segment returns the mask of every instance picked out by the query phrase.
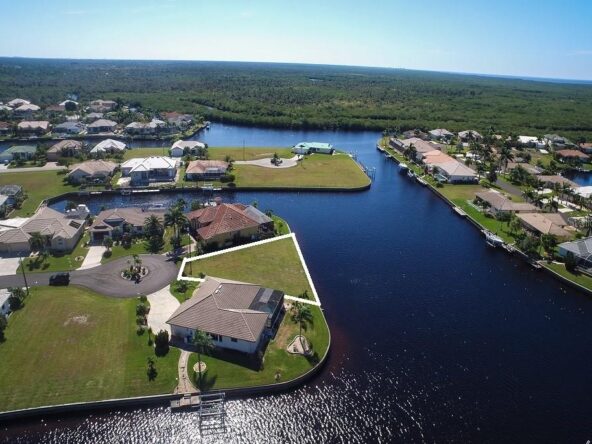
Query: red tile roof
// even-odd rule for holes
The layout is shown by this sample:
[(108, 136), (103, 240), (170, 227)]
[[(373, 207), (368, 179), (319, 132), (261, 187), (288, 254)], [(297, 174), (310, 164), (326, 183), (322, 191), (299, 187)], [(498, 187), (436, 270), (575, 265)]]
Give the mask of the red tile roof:
[(197, 229), (198, 236), (205, 240), (210, 239), (220, 234), (237, 232), (243, 229), (254, 227), (267, 223), (272, 222), (272, 220), (254, 207), (241, 204), (224, 204), (208, 207), (188, 213), (187, 217), (192, 223), (195, 219), (202, 226)]

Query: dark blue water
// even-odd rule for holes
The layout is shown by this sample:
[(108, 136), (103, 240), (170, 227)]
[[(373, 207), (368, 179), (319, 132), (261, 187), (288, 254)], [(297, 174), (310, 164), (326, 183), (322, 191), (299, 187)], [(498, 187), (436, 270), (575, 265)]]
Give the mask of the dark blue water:
[(565, 175), (565, 176), (576, 183), (581, 186), (592, 186), (592, 172), (571, 172), (566, 174)]
[[(371, 191), (359, 193), (237, 193), (223, 196), (224, 200), (258, 201), (260, 208), (269, 208), (287, 219), (298, 238), (325, 309), (334, 340), (328, 365), (319, 377), (305, 387), (290, 394), (229, 402), (226, 435), (203, 435), (204, 442), (584, 442), (592, 437), (589, 409), (592, 395), (592, 299), (569, 288), (499, 251), (488, 249), (479, 233), (428, 190), (399, 174), (393, 163), (384, 159), (374, 148), (378, 133), (295, 133), (214, 126), (208, 135), (210, 144), (231, 145), (243, 137), (246, 145), (282, 146), (313, 137), (358, 152), (361, 161), (378, 169)], [(163, 408), (137, 410), (21, 423), (3, 431), (8, 440), (61, 442), (166, 441), (198, 441), (200, 434), (194, 413), (172, 414)], [(95, 211), (107, 201), (89, 200)], [(161, 203), (163, 195), (142, 198)], [(113, 204), (126, 204), (125, 198), (117, 197)]]

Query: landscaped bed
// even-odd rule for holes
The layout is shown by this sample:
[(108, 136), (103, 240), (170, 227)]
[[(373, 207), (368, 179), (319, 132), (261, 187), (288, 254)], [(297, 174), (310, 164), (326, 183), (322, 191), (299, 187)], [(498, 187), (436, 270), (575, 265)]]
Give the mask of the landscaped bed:
[[(179, 350), (171, 349), (165, 357), (156, 357), (152, 348), (148, 344), (148, 334), (138, 336), (136, 332), (136, 299), (109, 298), (79, 287), (32, 287), (30, 296), (25, 299), (25, 307), (10, 315), (6, 335), (6, 341), (0, 344), (0, 411), (47, 405), (167, 393), (171, 393), (176, 385)], [(150, 355), (154, 358), (158, 374), (153, 381), (149, 381), (147, 375), (147, 359)]]

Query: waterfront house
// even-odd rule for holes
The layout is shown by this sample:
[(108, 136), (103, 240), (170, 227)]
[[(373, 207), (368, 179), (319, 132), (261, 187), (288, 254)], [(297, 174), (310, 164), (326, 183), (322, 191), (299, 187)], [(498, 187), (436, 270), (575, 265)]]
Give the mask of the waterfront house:
[(578, 189), (579, 185), (572, 181), (562, 176), (558, 175), (538, 175), (538, 179), (544, 186), (552, 188), (557, 184), (562, 185), (567, 185), (574, 189)]
[(292, 148), (292, 152), (296, 154), (304, 154), (304, 155), (316, 153), (327, 154), (333, 154), (335, 150), (332, 144), (328, 143), (316, 142), (302, 142), (297, 144)]
[(116, 131), (117, 123), (111, 120), (105, 119), (98, 119), (87, 126), (87, 130), (89, 134), (112, 133)]
[(176, 177), (179, 161), (169, 157), (159, 156), (152, 156), (144, 158), (133, 158), (128, 160), (121, 165), (122, 177), (131, 177), (131, 184), (143, 184), (151, 182), (161, 182), (174, 181)]
[(170, 153), (171, 157), (181, 157), (188, 154), (192, 155), (203, 156), (207, 148), (206, 144), (198, 141), (188, 140), (178, 140), (171, 146)]
[(32, 118), (34, 114), (40, 111), (41, 109), (40, 107), (34, 104), (24, 104), (14, 109), (13, 112), (15, 117), (26, 118)]
[(6, 122), (4, 122), (0, 121), (0, 136), (10, 136), (12, 133), (12, 125)]
[(526, 136), (520, 135), (517, 140), (518, 146), (534, 148), (539, 149), (543, 149), (547, 148), (547, 144), (543, 137), (541, 138), (533, 136)]
[(519, 213), (517, 216), (524, 228), (538, 235), (553, 235), (562, 239), (570, 238), (576, 232), (575, 228), (571, 227), (565, 219), (560, 213)]
[(159, 211), (146, 211), (138, 207), (124, 207), (105, 210), (101, 211), (95, 218), (89, 230), (91, 242), (97, 243), (108, 237), (118, 239), (125, 231), (135, 236), (140, 236), (144, 234), (144, 225), (147, 218), (154, 215), (163, 223), (165, 210)]
[(430, 136), (426, 133), (418, 129), (413, 129), (415, 130), (409, 130), (402, 133), (402, 138), (405, 139), (418, 138), (424, 140), (430, 140)]
[(512, 213), (531, 212), (537, 212), (538, 208), (529, 203), (519, 202), (513, 202), (500, 193), (495, 191), (484, 191), (475, 193), (477, 201), (486, 208), (486, 212), (499, 219), (507, 219)]
[(477, 174), (474, 170), (467, 166), (465, 164), (454, 159), (449, 160), (451, 161), (432, 164), (432, 170), (436, 179), (440, 179), (452, 184), (461, 183), (475, 183), (478, 179)]
[(471, 130), (465, 130), (467, 131), (462, 131), (458, 133), (458, 136), (461, 142), (481, 141), (483, 140), (483, 136), (479, 133), (477, 131)]
[(586, 163), (590, 162), (590, 156), (578, 150), (570, 149), (562, 149), (564, 150), (557, 151), (556, 155), (561, 162), (573, 164), (574, 163)]
[(525, 162), (508, 162), (507, 167), (506, 165), (505, 171), (508, 172), (519, 167), (523, 168), (526, 172), (532, 175), (540, 175), (543, 171), (542, 169), (538, 167)]
[(215, 347), (252, 354), (260, 350), (266, 343), (268, 339), (274, 336), (283, 316), (284, 292), (249, 283), (234, 281), (208, 276), (194, 292), (192, 297), (180, 305), (166, 322), (171, 326), (172, 339), (191, 344), (196, 331), (203, 331), (211, 337)]
[(20, 145), (16, 146), (12, 146), (0, 154), (0, 162), (5, 162), (3, 163), (14, 161), (25, 161), (30, 160), (36, 155), (37, 151), (37, 147), (32, 145)]
[(20, 106), (25, 105), (31, 104), (31, 102), (27, 100), (19, 98), (15, 98), (6, 104), (12, 108), (16, 108)]
[(562, 136), (555, 134), (547, 134), (543, 136), (543, 140), (547, 146), (551, 147), (557, 150), (561, 150), (563, 149), (575, 147), (575, 144), (568, 139)]
[(189, 163), (186, 169), (185, 176), (186, 180), (214, 180), (218, 179), (225, 174), (229, 166), (228, 162), (217, 160), (197, 160), (189, 162)]
[(581, 143), (579, 146), (579, 148), (583, 153), (588, 154), (592, 154), (592, 143)]
[(15, 184), (9, 184), (0, 186), (0, 195), (7, 196), (6, 204), (10, 206), (14, 205), (17, 200), (23, 195), (23, 190), (22, 186)]
[(565, 259), (570, 252), (573, 254), (578, 266), (588, 269), (592, 269), (592, 237), (585, 238), (567, 242), (561, 243), (558, 247), (558, 252), (559, 256)]
[(166, 125), (164, 121), (156, 119), (151, 120), (153, 121), (147, 123), (141, 122), (133, 122), (127, 125), (124, 130), (127, 134), (132, 135), (153, 135), (157, 134), (165, 129)]
[(163, 118), (169, 125), (178, 129), (183, 130), (187, 129), (193, 122), (193, 116), (189, 114), (183, 114), (175, 112), (166, 112), (162, 114)]
[(32, 233), (40, 233), (45, 240), (47, 248), (53, 251), (60, 252), (67, 252), (74, 249), (84, 230), (85, 220), (69, 218), (62, 213), (47, 207), (43, 207), (38, 212), (22, 225), (19, 227), (0, 232), (0, 252), (9, 253), (27, 253), (31, 252), (30, 243)]
[(103, 100), (100, 99), (90, 102), (89, 109), (93, 112), (101, 112), (101, 113), (110, 111), (114, 110), (117, 106), (117, 102), (110, 100)]
[(115, 140), (111, 139), (105, 139), (93, 147), (90, 152), (91, 155), (99, 156), (107, 154), (111, 154), (120, 153), (124, 152), (127, 147), (125, 143)]
[(47, 121), (23, 121), (18, 123), (17, 128), (17, 134), (21, 136), (28, 136), (35, 135), (39, 136), (45, 134), (49, 131), (50, 127), (50, 123)]
[(247, 239), (254, 240), (274, 236), (274, 223), (272, 219), (251, 205), (221, 203), (221, 205), (211, 206), (188, 213), (187, 218), (198, 239), (207, 245), (221, 247), (232, 244), (239, 239)]
[(454, 137), (453, 133), (447, 130), (442, 128), (440, 128), (429, 131), (429, 137), (433, 140), (448, 142)]
[(66, 157), (74, 157), (78, 155), (82, 152), (83, 144), (81, 141), (71, 140), (63, 140), (56, 143), (52, 146), (46, 151), (46, 157), (48, 161), (57, 161), (61, 158)]
[(77, 184), (88, 182), (102, 182), (113, 176), (113, 175), (117, 168), (117, 164), (113, 162), (102, 160), (88, 160), (72, 167), (71, 171), (67, 175), (68, 180), (72, 183)]
[(54, 126), (53, 131), (54, 134), (77, 135), (85, 131), (86, 129), (85, 125), (80, 122), (74, 121), (67, 121)]

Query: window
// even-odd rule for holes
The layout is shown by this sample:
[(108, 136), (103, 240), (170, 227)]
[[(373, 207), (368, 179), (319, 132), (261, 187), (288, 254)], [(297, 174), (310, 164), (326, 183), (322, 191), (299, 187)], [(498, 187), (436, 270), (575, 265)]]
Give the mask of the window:
[(209, 334), (209, 335), (213, 341), (220, 342), (222, 341), (222, 337), (220, 335), (214, 334)]
[(236, 338), (231, 338), (233, 337), (230, 338), (231, 342), (235, 342), (236, 344), (237, 340)]

